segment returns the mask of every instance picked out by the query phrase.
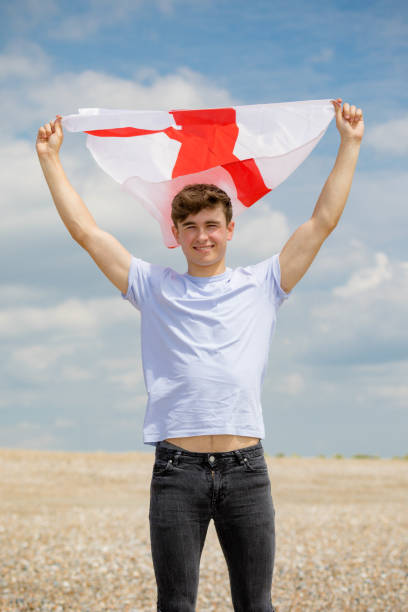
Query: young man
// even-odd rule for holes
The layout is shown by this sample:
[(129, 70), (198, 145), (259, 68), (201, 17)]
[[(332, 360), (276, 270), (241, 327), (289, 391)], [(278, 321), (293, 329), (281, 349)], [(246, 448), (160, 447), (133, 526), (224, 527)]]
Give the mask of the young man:
[(150, 491), (150, 530), (152, 555), (158, 590), (157, 606), (158, 612), (194, 612), (197, 597), (200, 559), (209, 523), (212, 517), (229, 570), (233, 607), (236, 612), (272, 612), (271, 590), (275, 549), (274, 512), (269, 475), (263, 452), (264, 427), (260, 399), (262, 382), (278, 308), (308, 269), (324, 241), (337, 225), (349, 193), (364, 130), (361, 110), (339, 100), (333, 101), (341, 140), (336, 161), (319, 197), (311, 218), (297, 229), (279, 253), (258, 264), (232, 270), (225, 265), (227, 244), (234, 232), (230, 198), (214, 185), (192, 185), (184, 188), (172, 202), (173, 233), (186, 258), (188, 268), (185, 274), (148, 263), (131, 255), (114, 237), (100, 229), (66, 177), (58, 156), (63, 137), (60, 118), (39, 128), (37, 150), (43, 171), (59, 214), (71, 235), (90, 255), (108, 278), (142, 314), (143, 364), (148, 397), (144, 428), (144, 442), (156, 446)]

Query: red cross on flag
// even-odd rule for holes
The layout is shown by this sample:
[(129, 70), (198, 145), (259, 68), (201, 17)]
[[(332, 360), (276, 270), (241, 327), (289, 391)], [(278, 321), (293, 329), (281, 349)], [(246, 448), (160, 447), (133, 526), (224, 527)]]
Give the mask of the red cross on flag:
[(177, 246), (171, 231), (171, 203), (173, 198), (185, 185), (193, 183), (212, 183), (226, 191), (232, 200), (234, 218), (283, 182), (307, 157), (322, 137), (335, 114), (332, 102), (328, 99), (195, 110), (150, 111), (114, 110), (94, 108), (79, 109), (79, 114), (64, 116), (61, 124), (70, 132), (86, 132), (88, 148), (101, 168), (133, 195), (159, 221), (165, 245), (171, 248)]

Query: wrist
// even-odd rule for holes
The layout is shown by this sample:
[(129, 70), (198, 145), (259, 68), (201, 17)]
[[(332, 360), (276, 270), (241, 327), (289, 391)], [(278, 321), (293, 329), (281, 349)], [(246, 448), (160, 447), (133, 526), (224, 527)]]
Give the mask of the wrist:
[(41, 152), (37, 151), (38, 156), (41, 163), (48, 164), (58, 163), (59, 161), (59, 152), (55, 151), (49, 151)]
[(360, 148), (362, 138), (358, 137), (342, 135), (340, 140), (340, 144), (343, 146), (358, 148)]

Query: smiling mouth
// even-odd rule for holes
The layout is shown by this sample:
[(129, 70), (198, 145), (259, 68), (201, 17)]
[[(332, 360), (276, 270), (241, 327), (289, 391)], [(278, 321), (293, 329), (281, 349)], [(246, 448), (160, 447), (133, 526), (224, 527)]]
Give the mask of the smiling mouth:
[(193, 247), (194, 249), (199, 251), (208, 250), (212, 248), (213, 248), (214, 245), (204, 245), (202, 246), (197, 246)]

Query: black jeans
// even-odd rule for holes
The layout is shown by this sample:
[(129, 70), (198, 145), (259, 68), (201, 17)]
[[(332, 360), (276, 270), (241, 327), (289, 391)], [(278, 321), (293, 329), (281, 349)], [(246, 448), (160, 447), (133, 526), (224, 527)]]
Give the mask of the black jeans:
[(221, 547), (228, 567), (234, 612), (274, 612), (271, 599), (271, 594), (275, 549), (274, 509), (269, 475), (261, 441), (256, 445), (229, 452), (191, 452), (162, 440), (157, 444), (151, 481), (149, 518), (152, 556), (157, 586), (157, 612), (194, 612), (197, 598), (200, 560), (210, 520), (213, 519)]

